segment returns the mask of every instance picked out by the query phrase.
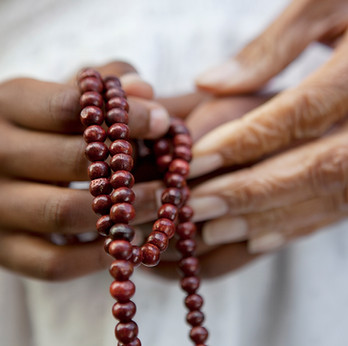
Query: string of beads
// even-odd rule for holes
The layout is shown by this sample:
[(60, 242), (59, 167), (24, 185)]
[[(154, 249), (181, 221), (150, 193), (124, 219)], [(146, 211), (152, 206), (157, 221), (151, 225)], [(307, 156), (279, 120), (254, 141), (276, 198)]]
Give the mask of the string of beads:
[[(138, 336), (138, 325), (133, 321), (136, 311), (136, 305), (131, 299), (135, 292), (135, 285), (130, 279), (135, 267), (141, 264), (151, 267), (156, 266), (160, 260), (160, 254), (166, 250), (170, 240), (176, 233), (178, 237), (176, 247), (182, 256), (178, 264), (182, 274), (181, 287), (187, 293), (185, 304), (189, 311), (185, 320), (191, 325), (190, 337), (196, 346), (203, 346), (208, 337), (208, 332), (202, 325), (205, 317), (201, 310), (203, 299), (197, 292), (200, 284), (198, 259), (194, 256), (196, 245), (195, 239), (196, 227), (191, 220), (194, 211), (186, 204), (190, 193), (186, 181), (189, 171), (189, 162), (192, 156), (191, 151), (192, 141), (188, 130), (182, 121), (178, 119), (172, 120), (168, 133), (165, 137), (156, 141), (153, 146), (158, 169), (164, 174), (164, 183), (166, 187), (161, 196), (162, 204), (158, 211), (158, 218), (153, 225), (153, 230), (142, 247), (131, 245), (136, 231), (128, 224), (136, 217), (133, 205), (136, 196), (132, 190), (134, 178), (131, 172), (133, 168), (133, 149), (129, 139), (128, 115), (129, 107), (125, 93), (118, 78), (111, 75), (103, 79), (97, 71), (88, 68), (81, 71), (78, 76), (78, 83), (81, 94), (80, 100), (81, 110), (80, 117), (82, 124), (86, 127), (83, 136), (87, 144), (85, 153), (90, 163), (88, 173), (90, 180), (90, 192), (94, 197), (92, 205), (93, 211), (101, 216), (96, 225), (98, 233), (106, 238), (104, 244), (105, 251), (114, 258), (109, 270), (114, 280), (110, 286), (110, 293), (116, 300), (111, 312), (118, 321), (115, 330), (118, 346), (140, 346), (141, 342)], [(105, 142), (108, 138), (111, 143), (108, 147)], [(107, 130), (103, 129), (106, 124)]]

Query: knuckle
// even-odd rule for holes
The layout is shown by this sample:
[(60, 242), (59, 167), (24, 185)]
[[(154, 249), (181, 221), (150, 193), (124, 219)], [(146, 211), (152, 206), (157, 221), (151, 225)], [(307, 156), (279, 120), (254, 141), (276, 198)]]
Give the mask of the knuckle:
[(313, 190), (317, 194), (321, 195), (340, 190), (347, 186), (348, 182), (348, 146), (336, 146), (325, 151), (319, 154), (309, 167), (309, 180)]
[(61, 151), (66, 153), (63, 157), (65, 161), (65, 167), (69, 170), (68, 175), (77, 179), (85, 179), (87, 176), (87, 172), (88, 162), (85, 155), (85, 151), (86, 145), (82, 138), (77, 138), (73, 149), (71, 148), (71, 144), (67, 142), (66, 149)]
[(55, 93), (49, 98), (48, 105), (48, 111), (50, 118), (57, 122), (61, 123), (62, 120), (66, 122), (71, 122), (78, 119), (78, 113), (80, 109), (79, 102), (79, 94), (78, 90), (72, 87), (64, 87), (59, 91)]

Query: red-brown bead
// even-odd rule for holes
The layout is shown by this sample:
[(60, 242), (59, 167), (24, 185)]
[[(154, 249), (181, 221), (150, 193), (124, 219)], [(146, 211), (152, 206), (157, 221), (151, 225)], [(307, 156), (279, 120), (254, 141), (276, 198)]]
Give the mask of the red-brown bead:
[(113, 190), (110, 196), (113, 203), (125, 203), (123, 202), (129, 203), (133, 203), (135, 199), (135, 195), (133, 191), (130, 189), (126, 187), (121, 187), (114, 190)]
[(180, 190), (176, 188), (172, 187), (169, 187), (164, 190), (161, 197), (161, 202), (164, 204), (168, 203), (178, 206), (181, 204), (182, 200), (182, 195)]
[(131, 258), (132, 254), (132, 246), (129, 241), (125, 240), (114, 240), (108, 245), (107, 249), (109, 254), (115, 258), (120, 260), (123, 259), (128, 260)]
[(197, 258), (195, 257), (188, 257), (181, 259), (179, 262), (179, 267), (185, 276), (194, 276), (198, 274), (199, 272), (199, 262)]
[[(117, 223), (110, 228), (109, 235), (112, 239), (116, 239), (125, 240), (130, 242), (133, 240), (135, 233), (134, 229), (129, 225), (127, 224)], [(110, 214), (110, 216), (112, 220), (112, 216)]]
[(157, 157), (165, 155), (170, 153), (171, 148), (171, 144), (169, 139), (167, 139), (163, 138), (165, 139), (160, 139), (155, 142), (154, 146), (154, 150), (155, 154)]
[(87, 127), (84, 132), (83, 134), (85, 142), (87, 143), (96, 142), (104, 142), (106, 139), (106, 131), (99, 125), (92, 125), (88, 127)]
[(153, 231), (159, 231), (165, 233), (168, 237), (170, 239), (174, 236), (175, 232), (175, 226), (174, 222), (168, 219), (164, 218), (160, 218), (154, 223), (153, 227)]
[(125, 98), (121, 97), (114, 97), (110, 99), (107, 101), (106, 106), (107, 111), (111, 110), (116, 108), (124, 110), (128, 113), (129, 107), (128, 103)]
[(198, 310), (203, 306), (203, 298), (198, 294), (189, 294), (185, 299), (185, 304), (187, 308), (191, 311)]
[(192, 326), (196, 326), (201, 325), (204, 321), (205, 318), (203, 312), (202, 312), (199, 310), (195, 310), (193, 311), (189, 311), (186, 317), (187, 322)]
[(186, 186), (186, 182), (185, 178), (181, 175), (180, 174), (172, 173), (167, 172), (164, 178), (164, 182), (167, 187), (170, 187), (181, 188), (185, 186)]
[(192, 144), (192, 139), (190, 135), (186, 134), (178, 134), (174, 136), (173, 141), (174, 146), (182, 146), (180, 145), (187, 146), (185, 147), (191, 148), (193, 143)]
[(80, 119), (83, 125), (87, 126), (94, 125), (100, 125), (102, 124), (104, 120), (104, 116), (102, 111), (99, 107), (93, 106), (88, 106), (84, 108), (83, 108), (80, 114)]
[(98, 161), (103, 161), (108, 157), (109, 153), (107, 146), (104, 143), (100, 142), (92, 142), (87, 145), (85, 150), (85, 154), (88, 160), (93, 162)]
[(83, 108), (89, 106), (95, 106), (101, 108), (102, 108), (103, 104), (103, 99), (100, 93), (99, 93), (95, 91), (88, 91), (84, 93), (83, 93), (80, 98), (80, 102), (81, 108)]
[(111, 108), (113, 109), (109, 109), (106, 114), (105, 121), (108, 126), (111, 126), (112, 124), (119, 123), (128, 124), (129, 117), (127, 111), (123, 109), (117, 108)]
[(111, 190), (112, 192), (112, 187), (109, 179), (107, 178), (98, 178), (100, 179), (95, 179), (90, 182), (89, 189), (90, 193), (94, 196), (96, 196), (104, 194), (110, 194)]
[[(142, 345), (140, 340), (137, 337), (136, 339), (130, 342), (131, 343), (126, 343), (118, 342), (118, 345), (116, 346), (140, 346)], [(204, 345), (196, 345), (199, 346), (206, 346)]]
[(117, 301), (121, 302), (125, 302), (127, 301), (134, 295), (135, 291), (135, 286), (133, 282), (129, 280), (125, 281), (113, 281), (110, 286), (110, 292), (113, 298), (117, 299)]
[(177, 215), (177, 207), (171, 204), (164, 204), (159, 208), (158, 213), (158, 218), (164, 218), (174, 221)]
[(184, 257), (193, 256), (195, 252), (196, 248), (196, 244), (195, 240), (191, 239), (185, 239), (181, 240), (177, 240), (179, 241), (176, 243), (176, 248)]
[(142, 263), (145, 265), (150, 267), (155, 266), (159, 263), (160, 257), (160, 251), (158, 247), (150, 243), (147, 243), (143, 245), (141, 249), (142, 253)]
[(106, 76), (104, 79), (105, 88), (107, 89), (114, 88), (119, 88), (121, 87), (121, 83), (118, 77), (114, 76)]
[(110, 216), (112, 221), (116, 223), (127, 223), (133, 219), (134, 219), (135, 215), (135, 210), (132, 204), (128, 203), (117, 203), (113, 205), (112, 206), (110, 210)]
[(133, 154), (133, 150), (132, 146), (128, 141), (124, 140), (115, 140), (115, 141), (111, 143), (109, 150), (111, 155), (120, 154), (120, 153), (124, 154), (131, 155)]
[(200, 280), (199, 278), (195, 276), (190, 276), (192, 277), (186, 277), (181, 279), (181, 286), (183, 290), (190, 294), (192, 294), (196, 292), (200, 285)]
[(200, 326), (196, 326), (192, 328), (190, 332), (190, 336), (191, 340), (198, 344), (204, 343), (207, 339), (208, 337), (208, 332), (205, 327)]
[(193, 222), (189, 221), (185, 222), (184, 222), (177, 225), (177, 233), (181, 240), (182, 239), (189, 239), (194, 237), (196, 232), (196, 226)]
[(125, 260), (114, 260), (110, 266), (109, 271), (116, 281), (124, 281), (129, 279), (133, 272), (133, 266), (129, 261)]
[(169, 241), (168, 237), (165, 233), (157, 231), (153, 231), (149, 236), (147, 241), (152, 244), (156, 246), (161, 252), (165, 251), (168, 247)]
[(126, 99), (126, 94), (123, 89), (117, 88), (111, 88), (106, 91), (105, 95), (108, 100), (115, 97), (121, 97)]
[(101, 76), (99, 72), (92, 68), (88, 67), (87, 67), (80, 70), (77, 76), (77, 81), (79, 82), (83, 80), (85, 78), (89, 77), (93, 77), (97, 78), (101, 80)]
[(127, 322), (131, 320), (134, 316), (136, 312), (136, 305), (131, 301), (127, 301), (129, 302), (121, 303), (117, 302), (113, 305), (112, 310), (113, 315), (114, 317), (122, 322)]
[(186, 205), (182, 207), (181, 207), (178, 212), (179, 221), (183, 223), (184, 222), (189, 221), (193, 216), (193, 210), (190, 206)]
[(132, 170), (133, 166), (133, 160), (132, 156), (125, 154), (119, 153), (121, 154), (116, 154), (112, 156), (110, 164), (111, 169), (114, 171), (124, 170), (128, 171)]
[(168, 171), (172, 173), (176, 173), (181, 175), (185, 177), (187, 177), (189, 173), (189, 165), (185, 160), (179, 159), (174, 159), (170, 164), (168, 170)]
[(121, 322), (117, 324), (115, 330), (115, 334), (118, 340), (122, 342), (127, 344), (132, 341), (137, 337), (138, 333), (138, 328), (137, 324), (133, 321), (128, 322), (124, 323)]
[(107, 132), (109, 139), (113, 141), (119, 139), (128, 139), (129, 137), (129, 128), (126, 124), (120, 123), (114, 123), (114, 124), (110, 126)]
[(102, 82), (99, 78), (91, 77), (87, 77), (80, 80), (79, 84), (79, 88), (82, 94), (88, 91), (95, 91), (99, 93), (101, 93), (102, 92), (104, 87)]
[[(110, 228), (112, 227), (113, 223), (111, 220), (109, 215), (104, 215), (100, 217), (97, 222), (96, 225), (97, 230), (100, 235), (105, 236), (109, 235)], [(109, 241), (111, 242), (111, 238)]]
[(134, 267), (136, 267), (140, 265), (142, 261), (143, 257), (142, 256), (142, 252), (140, 247), (138, 246), (133, 246), (132, 249), (132, 255), (130, 259), (130, 260)]
[(156, 163), (157, 167), (160, 172), (165, 172), (168, 168), (173, 159), (172, 155), (168, 154), (167, 155), (163, 155), (157, 158)]
[(182, 145), (174, 147), (174, 151), (173, 156), (176, 158), (182, 159), (188, 162), (190, 162), (192, 159), (192, 153), (190, 148), (189, 148), (185, 146)]
[(114, 173), (113, 173), (111, 177), (110, 182), (114, 189), (116, 189), (120, 187), (125, 187), (132, 188), (134, 184), (134, 178), (132, 174), (128, 171), (119, 171)]
[(88, 175), (91, 181), (92, 180), (100, 178), (105, 178), (109, 176), (110, 174), (110, 170), (109, 166), (106, 162), (100, 161), (96, 161), (98, 162), (94, 162), (88, 166)]
[(112, 204), (111, 199), (109, 195), (100, 195), (98, 196), (97, 196), (93, 199), (92, 208), (95, 213), (102, 214), (108, 214), (111, 206)]

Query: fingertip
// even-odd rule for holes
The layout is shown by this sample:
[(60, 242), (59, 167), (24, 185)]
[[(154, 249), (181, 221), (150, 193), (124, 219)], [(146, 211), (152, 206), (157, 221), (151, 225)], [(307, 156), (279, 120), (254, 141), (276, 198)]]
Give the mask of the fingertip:
[(122, 83), (123, 87), (127, 94), (138, 97), (148, 99), (153, 99), (154, 95), (154, 91), (151, 85), (147, 82), (142, 79), (137, 73), (133, 72), (132, 73), (128, 73), (124, 75), (120, 78)]
[(157, 138), (163, 135), (168, 131), (170, 124), (170, 116), (167, 110), (163, 107), (159, 106), (155, 107), (150, 110), (149, 129), (148, 134), (144, 137), (150, 139)]

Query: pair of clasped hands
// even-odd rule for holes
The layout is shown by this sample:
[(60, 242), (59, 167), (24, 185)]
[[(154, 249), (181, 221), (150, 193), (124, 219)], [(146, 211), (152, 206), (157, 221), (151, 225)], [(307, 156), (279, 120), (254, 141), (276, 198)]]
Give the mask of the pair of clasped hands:
[[(346, 117), (348, 109), (348, 3), (344, 0), (294, 0), (267, 29), (232, 59), (201, 74), (196, 80), (199, 93), (164, 99), (155, 99), (152, 87), (141, 79), (128, 64), (115, 62), (98, 68), (103, 75), (112, 74), (120, 76), (130, 104), (130, 129), (133, 138), (155, 139), (165, 134), (169, 125), (169, 114), (183, 118), (191, 131), (194, 140), (191, 178), (195, 178), (189, 203), (195, 210), (195, 220), (201, 223), (198, 251), (204, 275), (216, 276), (237, 268), (259, 255), (281, 248), (298, 237), (311, 233), (324, 226), (344, 218), (348, 215), (348, 125)], [(85, 144), (82, 137), (83, 128), (79, 122), (79, 93), (75, 83), (59, 84), (23, 78), (3, 82), (0, 87), (0, 265), (8, 269), (28, 276), (51, 280), (70, 279), (107, 267), (111, 260), (104, 252), (101, 240), (57, 245), (50, 241), (52, 234), (71, 236), (95, 229), (96, 216), (91, 209), (90, 191), (68, 188), (70, 181), (87, 181), (87, 163), (84, 154)], [(254, 94), (297, 57), (314, 40), (329, 45), (333, 49), (331, 58), (297, 86), (270, 97)], [(160, 181), (138, 182), (134, 188), (137, 197), (135, 227), (141, 231), (143, 224), (155, 219), (160, 194), (163, 186)]]

